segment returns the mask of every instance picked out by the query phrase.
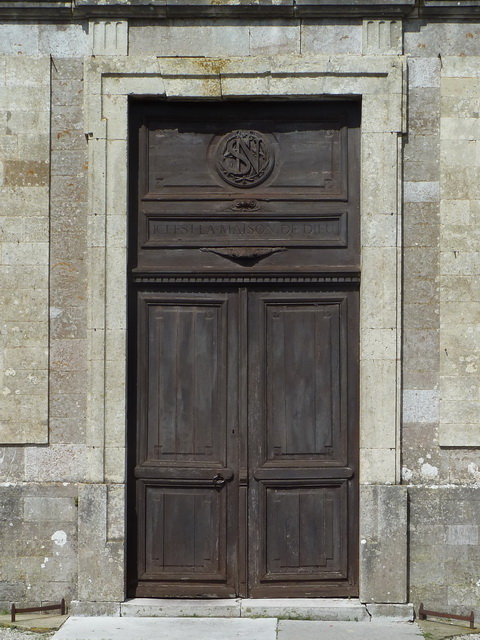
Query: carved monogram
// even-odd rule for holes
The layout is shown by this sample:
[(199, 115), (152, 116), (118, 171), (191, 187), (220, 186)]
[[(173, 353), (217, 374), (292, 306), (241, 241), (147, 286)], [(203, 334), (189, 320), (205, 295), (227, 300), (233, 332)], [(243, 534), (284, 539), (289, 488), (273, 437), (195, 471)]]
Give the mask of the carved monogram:
[(251, 130), (236, 130), (222, 137), (218, 145), (215, 158), (217, 171), (224, 181), (231, 185), (241, 188), (247, 188), (254, 187), (262, 183), (270, 174), (274, 165), (274, 159), (273, 150), (266, 136), (257, 131)]

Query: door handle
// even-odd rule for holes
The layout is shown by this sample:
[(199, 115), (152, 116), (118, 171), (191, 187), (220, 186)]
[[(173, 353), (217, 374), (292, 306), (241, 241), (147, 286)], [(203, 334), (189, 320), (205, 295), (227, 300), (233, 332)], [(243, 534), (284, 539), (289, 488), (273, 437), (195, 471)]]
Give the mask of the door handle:
[(220, 491), (226, 483), (228, 481), (220, 474), (216, 474), (213, 479), (213, 483), (216, 490)]

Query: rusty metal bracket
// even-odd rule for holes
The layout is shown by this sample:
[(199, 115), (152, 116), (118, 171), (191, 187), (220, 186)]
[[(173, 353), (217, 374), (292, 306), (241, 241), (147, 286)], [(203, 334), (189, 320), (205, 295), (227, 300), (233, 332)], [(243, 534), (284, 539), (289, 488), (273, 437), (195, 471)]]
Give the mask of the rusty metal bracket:
[(35, 607), (21, 608), (17, 608), (14, 602), (11, 606), (11, 622), (16, 622), (16, 614), (24, 613), (37, 612), (41, 612), (53, 610), (59, 610), (61, 613), (61, 615), (65, 615), (66, 611), (65, 599), (62, 597), (61, 603), (57, 605), (51, 605)]
[(426, 620), (427, 616), (446, 618), (457, 620), (466, 621), (470, 623), (470, 629), (475, 629), (474, 622), (474, 611), (470, 611), (470, 615), (461, 616), (461, 615), (439, 612), (425, 609), (423, 603), (420, 603), (420, 607), (418, 613), (420, 620)]

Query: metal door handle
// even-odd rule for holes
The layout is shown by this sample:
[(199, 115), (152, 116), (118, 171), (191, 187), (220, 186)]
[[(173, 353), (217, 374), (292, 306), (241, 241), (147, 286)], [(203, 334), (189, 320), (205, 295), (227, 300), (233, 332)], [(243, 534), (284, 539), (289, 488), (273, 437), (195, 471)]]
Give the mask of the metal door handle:
[(225, 478), (220, 474), (216, 474), (213, 479), (214, 486), (217, 491), (220, 491), (226, 483), (227, 482)]

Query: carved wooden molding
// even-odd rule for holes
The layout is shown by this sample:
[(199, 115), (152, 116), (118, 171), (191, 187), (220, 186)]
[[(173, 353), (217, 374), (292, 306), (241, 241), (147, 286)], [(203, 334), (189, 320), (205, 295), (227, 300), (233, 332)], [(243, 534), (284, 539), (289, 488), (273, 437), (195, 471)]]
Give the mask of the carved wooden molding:
[(275, 253), (280, 252), (287, 251), (286, 247), (222, 247), (220, 248), (201, 248), (200, 251), (213, 253), (228, 259), (237, 260), (260, 260)]
[(480, 0), (399, 0), (365, 0), (361, 3), (356, 0), (344, 0), (340, 3), (336, 0), (285, 0), (280, 4), (259, 4), (255, 2), (234, 4), (226, 3), (213, 4), (196, 0), (180, 2), (166, 0), (157, 4), (143, 0), (139, 2), (125, 2), (114, 0), (106, 3), (101, 0), (39, 0), (33, 3), (26, 0), (1, 0), (0, 5), (0, 16), (4, 19), (16, 20), (21, 19), (86, 19), (171, 18), (216, 18), (245, 19), (250, 17), (281, 18), (287, 19), (310, 18), (354, 17), (379, 19), (392, 18), (399, 18), (418, 15), (418, 18), (447, 17), (471, 19), (480, 15)]
[(251, 213), (261, 211), (266, 211), (270, 210), (263, 205), (259, 204), (257, 200), (253, 199), (234, 200), (229, 206), (221, 208), (220, 211), (225, 211), (242, 212)]
[(316, 275), (306, 274), (302, 274), (280, 275), (268, 273), (253, 273), (238, 274), (210, 274), (206, 275), (198, 274), (137, 274), (133, 276), (132, 281), (137, 284), (146, 283), (172, 284), (195, 283), (203, 284), (216, 283), (234, 284), (239, 283), (263, 283), (267, 282), (270, 284), (316, 284), (320, 283), (329, 284), (360, 284), (360, 274), (354, 274), (350, 273), (342, 274), (320, 274)]
[[(60, 17), (68, 19), (89, 18), (223, 18), (236, 18), (261, 17), (274, 18), (327, 17), (338, 16), (342, 17), (403, 16), (410, 14), (421, 4), (419, 0), (364, 0), (360, 3), (356, 0), (344, 0), (340, 3), (336, 0), (284, 0), (280, 3), (260, 3), (254, 0), (239, 3), (186, 0), (182, 2), (175, 0), (165, 0), (155, 3), (143, 0), (137, 2), (117, 0), (106, 2), (102, 0), (40, 0), (33, 2), (26, 0), (3, 0), (0, 4), (0, 16), (14, 19)], [(455, 0), (452, 4), (467, 5), (466, 1)]]

